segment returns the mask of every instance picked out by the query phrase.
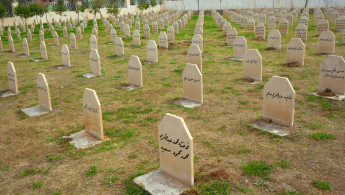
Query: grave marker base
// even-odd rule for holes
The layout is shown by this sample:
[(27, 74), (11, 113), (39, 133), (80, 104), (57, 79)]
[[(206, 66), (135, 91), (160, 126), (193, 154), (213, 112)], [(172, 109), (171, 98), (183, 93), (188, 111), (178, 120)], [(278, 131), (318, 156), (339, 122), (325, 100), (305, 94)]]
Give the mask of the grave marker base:
[(38, 116), (49, 113), (49, 111), (45, 109), (41, 108), (38, 104), (38, 106), (36, 106), (28, 108), (21, 109), (21, 111), (25, 113), (27, 115), (31, 117), (36, 116)]
[(188, 186), (184, 184), (170, 176), (163, 173), (159, 170), (155, 171), (153, 171), (144, 175), (135, 178), (134, 181), (137, 184), (141, 186), (151, 194), (161, 194), (178, 195), (185, 191), (188, 187)]
[(74, 133), (68, 136), (64, 136), (61, 138), (68, 140), (70, 140), (69, 143), (74, 146), (78, 149), (86, 149), (94, 146), (103, 142), (94, 137), (88, 133), (84, 130), (81, 131), (76, 133)]
[(44, 60), (40, 58), (38, 59), (32, 59), (32, 61), (36, 62), (36, 63)]
[(29, 57), (25, 54), (22, 54), (18, 56), (20, 58)]
[(124, 89), (126, 89), (130, 91), (135, 89), (139, 87), (134, 85), (128, 84), (120, 86)]
[(179, 99), (175, 101), (174, 100), (174, 104), (179, 105), (181, 105), (186, 108), (194, 108), (202, 105), (201, 103), (197, 103), (189, 100), (183, 99)]
[(322, 96), (317, 94), (317, 92), (311, 92), (313, 93), (309, 93), (309, 95), (313, 95), (324, 98), (333, 100), (338, 101), (340, 101), (345, 100), (345, 95), (341, 95), (329, 96)]
[(265, 121), (266, 120), (260, 119), (250, 124), (250, 126), (256, 129), (263, 130), (261, 131), (266, 131), (273, 134), (283, 137), (289, 135), (290, 135), (291, 131), (292, 131), (291, 128), (279, 125), (279, 124), (274, 123)]
[(239, 61), (243, 61), (243, 59), (239, 58), (231, 57), (225, 58), (227, 60), (234, 60), (237, 61), (235, 60)]
[(2, 90), (4, 91), (0, 91), (0, 97), (4, 98), (7, 97), (16, 95), (18, 95), (12, 92), (14, 91), (8, 90)]
[(92, 78), (97, 76), (91, 73), (87, 73), (82, 75), (84, 76), (82, 77), (87, 78)]

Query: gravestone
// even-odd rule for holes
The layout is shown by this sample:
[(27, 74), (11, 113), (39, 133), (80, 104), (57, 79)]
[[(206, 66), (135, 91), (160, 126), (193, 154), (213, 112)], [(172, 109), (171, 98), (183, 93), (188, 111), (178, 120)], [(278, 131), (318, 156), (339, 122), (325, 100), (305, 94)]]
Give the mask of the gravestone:
[(136, 56), (132, 55), (129, 60), (128, 65), (128, 76), (129, 84), (132, 85), (139, 87), (141, 87), (143, 86), (142, 71), (142, 65), (140, 60), (138, 56)]
[(74, 33), (71, 33), (70, 36), (69, 40), (70, 38), (70, 48), (75, 48), (73, 49), (77, 48), (76, 39)]
[(110, 42), (115, 44), (117, 35), (116, 34), (116, 30), (113, 28), (111, 28), (110, 35)]
[(283, 34), (288, 34), (289, 24), (287, 20), (285, 19), (281, 19), (283, 20), (280, 20), (278, 28), (280, 33)]
[(1, 36), (0, 37), (0, 50), (3, 50), (3, 48)]
[(19, 93), (18, 88), (16, 72), (15, 68), (12, 62), (8, 62), (7, 66), (8, 82), (9, 86), (9, 90), (10, 90), (12, 94), (17, 94)]
[(247, 32), (255, 32), (255, 21), (252, 19), (248, 19), (247, 22), (246, 26)]
[(198, 46), (199, 45), (193, 44), (192, 43), (188, 50), (188, 63), (192, 64), (196, 64), (198, 67), (201, 73), (202, 69), (202, 55), (201, 51)]
[(194, 34), (200, 34), (202, 38), (203, 34), (203, 31), (201, 27), (197, 27), (196, 29), (195, 27)]
[(307, 41), (307, 27), (303, 24), (298, 24), (295, 30), (295, 38), (299, 38), (304, 42), (306, 43)]
[(158, 32), (158, 25), (156, 21), (154, 23), (153, 21), (152, 28), (152, 32), (155, 34), (159, 33)]
[(304, 65), (305, 51), (305, 45), (300, 38), (292, 38), (288, 44), (287, 45), (287, 64), (293, 64), (300, 65), (298, 66)]
[(28, 29), (27, 34), (27, 40), (29, 43), (32, 42), (32, 34), (30, 29)]
[(151, 172), (147, 174), (135, 178), (134, 182), (142, 186), (151, 194), (166, 194), (175, 195), (183, 193), (188, 187), (194, 185), (194, 172), (193, 139), (183, 118), (167, 113), (158, 126), (158, 134), (160, 162), (160, 170)]
[(66, 38), (68, 37), (68, 34), (66, 26), (64, 26), (63, 29), (63, 37)]
[(276, 20), (274, 16), (269, 16), (267, 22), (267, 28), (270, 29), (275, 29), (276, 27)]
[(123, 56), (124, 54), (124, 45), (121, 37), (117, 37), (116, 39), (115, 46), (115, 56)]
[(243, 59), (243, 55), (247, 52), (247, 42), (245, 38), (243, 37), (245, 36), (237, 36), (235, 40), (234, 39), (233, 48), (233, 58), (239, 59)]
[(265, 27), (263, 23), (259, 23), (259, 25), (258, 23), (255, 29), (255, 38), (258, 39), (265, 40)]
[(345, 94), (345, 62), (342, 56), (329, 55), (322, 63), (320, 66), (319, 81), (318, 91), (323, 91), (327, 89), (330, 89), (333, 93), (344, 96)]
[(294, 122), (294, 116), (295, 96), (295, 92), (288, 78), (282, 77), (274, 76), (264, 85), (263, 102), (263, 116), (262, 116), (264, 120), (279, 124), (283, 126), (289, 126), (287, 127), (293, 126)]
[(168, 49), (168, 41), (167, 34), (163, 31), (161, 31), (159, 35), (159, 47), (162, 48)]
[(237, 36), (237, 32), (235, 28), (232, 28), (228, 30), (227, 35), (227, 45), (229, 46), (233, 46), (234, 40), (235, 40)]
[[(104, 138), (103, 126), (102, 119), (102, 111), (100, 102), (96, 93), (93, 89), (86, 88), (84, 92), (83, 99), (82, 98), (83, 106), (83, 112), (85, 128), (85, 131), (89, 134), (101, 140), (105, 139)], [(98, 50), (93, 50), (96, 51)]]
[(227, 35), (228, 29), (229, 31), (232, 27), (230, 23), (228, 22), (226, 22), (223, 27), (223, 34), (224, 36)]
[(183, 99), (202, 104), (203, 102), (203, 83), (202, 76), (201, 72), (196, 64), (190, 64), (188, 63), (185, 68), (182, 74), (183, 84)]
[(70, 61), (70, 56), (68, 46), (65, 44), (63, 44), (61, 49), (62, 61), (62, 65), (65, 66), (69, 67), (71, 66)]
[(46, 46), (44, 41), (41, 41), (40, 43), (40, 47), (41, 59), (43, 60), (47, 60), (48, 59)]
[(321, 35), (322, 32), (330, 30), (329, 29), (329, 24), (327, 20), (325, 20), (323, 19), (319, 21), (317, 25), (317, 35)]
[(299, 20), (299, 24), (304, 24), (308, 29), (308, 18), (305, 16), (301, 16)]
[(37, 116), (48, 113), (49, 112), (53, 110), (52, 108), (50, 95), (48, 82), (47, 81), (45, 75), (41, 73), (38, 73), (37, 78), (36, 85), (37, 83), (38, 98), (39, 104), (38, 106), (22, 109), (21, 109), (26, 115), (31, 116)]
[(318, 48), (318, 53), (323, 54), (330, 54), (335, 53), (335, 37), (332, 31), (323, 31), (319, 37)]
[(92, 35), (94, 35), (98, 40), (98, 29), (95, 27), (93, 27), (92, 30)]
[(97, 49), (98, 47), (97, 43), (97, 39), (95, 35), (91, 35), (90, 40), (90, 48), (93, 49)]
[(150, 37), (150, 28), (146, 23), (143, 27), (144, 35), (145, 39), (149, 39)]
[(176, 21), (173, 23), (174, 32), (176, 35), (179, 31), (179, 25)]
[(340, 31), (345, 30), (345, 16), (341, 16), (337, 17), (337, 18), (335, 22), (335, 30)]
[(128, 24), (125, 24), (124, 28), (125, 36), (126, 37), (130, 37), (130, 28)]
[(157, 63), (158, 61), (158, 59), (157, 46), (154, 40), (149, 40), (147, 44), (147, 61), (151, 63)]
[(76, 29), (76, 38), (78, 39), (82, 39), (81, 29), (82, 28), (78, 27)]
[(58, 35), (56, 31), (55, 30), (53, 34), (54, 46), (59, 46), (59, 40)]
[(199, 34), (195, 34), (192, 39), (192, 44), (194, 44), (198, 45), (199, 48), (202, 54), (203, 51), (203, 39), (201, 35)]
[(40, 43), (42, 41), (44, 41), (44, 33), (41, 29), (39, 32)]
[(169, 26), (167, 30), (168, 41), (174, 41), (175, 37), (174, 39), (174, 33), (175, 35), (173, 26)]
[(277, 50), (280, 50), (281, 48), (281, 35), (279, 31), (275, 29), (272, 29), (269, 34), (268, 37), (268, 48), (273, 48)]
[(29, 50), (28, 43), (26, 39), (27, 38), (23, 38), (23, 48), (24, 54), (25, 56), (29, 56)]
[(101, 71), (100, 58), (98, 52), (98, 50), (96, 49), (91, 49), (90, 54), (90, 64), (91, 74), (98, 76), (101, 75)]
[(246, 79), (252, 79), (252, 80), (261, 82), (262, 80), (262, 58), (260, 54), (257, 49), (248, 49), (246, 53), (243, 58), (243, 78)]
[(134, 30), (133, 33), (133, 45), (138, 46), (142, 45), (141, 44), (140, 38), (140, 34), (138, 30)]

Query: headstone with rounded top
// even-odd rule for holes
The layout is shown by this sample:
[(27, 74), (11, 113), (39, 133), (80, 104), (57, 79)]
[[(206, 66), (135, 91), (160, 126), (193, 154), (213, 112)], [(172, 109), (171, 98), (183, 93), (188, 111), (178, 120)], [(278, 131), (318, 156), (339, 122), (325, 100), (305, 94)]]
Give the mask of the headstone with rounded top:
[(285, 19), (281, 19), (283, 20), (280, 20), (278, 28), (280, 33), (283, 34), (288, 34), (289, 24), (287, 20)]
[(175, 35), (173, 26), (169, 26), (167, 29), (168, 42), (169, 41), (174, 41), (175, 40), (175, 36), (173, 35)]
[(161, 31), (159, 35), (159, 47), (162, 48), (168, 49), (168, 39), (166, 33), (163, 31)]
[(263, 23), (260, 23), (256, 25), (255, 32), (255, 38), (258, 39), (265, 40), (265, 27)]
[(335, 37), (332, 31), (323, 31), (319, 37), (318, 48), (318, 53), (323, 54), (330, 54), (335, 53)]
[(141, 87), (143, 86), (142, 71), (142, 65), (140, 60), (138, 56), (136, 56), (132, 55), (129, 60), (128, 65), (128, 76), (129, 84), (137, 87)]
[(70, 48), (75, 48), (73, 49), (77, 48), (77, 47), (76, 39), (74, 33), (71, 33), (70, 36), (69, 40), (70, 38)]
[(117, 37), (116, 39), (115, 46), (115, 56), (123, 56), (124, 54), (124, 44), (121, 37)]
[(3, 93), (0, 93), (1, 97), (6, 97), (15, 95), (19, 93), (17, 80), (16, 71), (14, 66), (12, 62), (8, 62), (7, 67), (8, 82), (9, 86), (9, 90)]
[(188, 50), (188, 63), (192, 64), (196, 64), (198, 67), (201, 73), (202, 69), (202, 55), (201, 51), (198, 46), (199, 45), (193, 44), (192, 43)]
[(128, 24), (125, 24), (124, 28), (125, 36), (126, 37), (130, 37), (130, 28)]
[(140, 38), (140, 34), (138, 30), (134, 30), (133, 33), (133, 45), (138, 46), (142, 45), (141, 44)]
[(56, 31), (55, 30), (53, 34), (54, 46), (59, 46), (59, 40), (58, 35)]
[(11, 52), (15, 52), (15, 49), (13, 40), (11, 35), (8, 35), (8, 40), (9, 48)]
[(344, 96), (345, 94), (345, 62), (342, 56), (330, 55), (322, 62), (320, 66), (319, 81), (318, 91), (324, 91), (327, 89), (331, 90), (334, 93), (338, 95)]
[(233, 58), (238, 59), (243, 59), (243, 55), (247, 52), (247, 42), (245, 38), (243, 37), (245, 36), (237, 36), (235, 40), (234, 39), (233, 48)]
[(150, 38), (150, 26), (149, 28), (148, 24), (146, 24), (143, 26), (144, 36), (147, 40), (148, 39)]
[(158, 61), (158, 59), (157, 46), (154, 40), (149, 40), (147, 44), (147, 61), (151, 63), (157, 63)]
[(262, 58), (260, 54), (257, 49), (248, 49), (246, 53), (243, 58), (243, 78), (246, 79), (252, 79), (254, 82), (259, 81), (259, 82), (262, 81)]
[(230, 28), (232, 29), (228, 30), (227, 35), (227, 45), (229, 46), (233, 46), (234, 40), (235, 40), (237, 36), (237, 32), (235, 28)]
[(276, 27), (276, 20), (274, 16), (269, 16), (267, 22), (267, 28), (270, 29), (275, 29)]
[(26, 38), (23, 38), (23, 48), (24, 54), (25, 56), (29, 56), (30, 55), (28, 43)]
[(190, 64), (188, 63), (185, 68), (182, 74), (183, 84), (183, 99), (202, 104), (203, 102), (203, 85), (202, 74), (197, 65), (195, 64)]
[(44, 41), (41, 41), (40, 43), (40, 47), (41, 59), (43, 60), (47, 60), (48, 58), (46, 46)]
[(61, 49), (62, 61), (62, 66), (66, 66), (69, 67), (71, 66), (70, 61), (70, 56), (68, 46), (65, 44), (63, 44)]
[(268, 48), (272, 48), (278, 50), (282, 49), (281, 48), (281, 36), (280, 32), (276, 29), (272, 29), (269, 34), (268, 37)]
[(304, 42), (306, 43), (307, 41), (307, 31), (308, 33), (307, 27), (303, 24), (298, 24), (295, 30), (295, 38), (299, 38)]
[(32, 34), (30, 29), (28, 29), (27, 34), (27, 40), (28, 42), (32, 42)]
[(116, 39), (117, 35), (116, 34), (116, 30), (113, 28), (111, 28), (110, 35), (110, 42), (115, 44)]

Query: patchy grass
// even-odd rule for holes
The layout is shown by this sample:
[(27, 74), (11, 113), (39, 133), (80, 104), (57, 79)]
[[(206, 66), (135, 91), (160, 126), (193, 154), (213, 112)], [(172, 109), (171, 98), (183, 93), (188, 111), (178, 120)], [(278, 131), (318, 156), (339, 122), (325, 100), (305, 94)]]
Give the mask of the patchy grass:
[(85, 176), (90, 177), (95, 175), (100, 171), (98, 171), (96, 166), (91, 166), (90, 168), (85, 171)]
[(255, 162), (250, 162), (246, 165), (242, 167), (242, 171), (247, 174), (252, 175), (259, 176), (263, 178), (268, 179), (270, 174), (274, 167), (271, 165), (265, 163), (261, 161), (253, 161)]
[(319, 133), (313, 133), (308, 136), (311, 138), (317, 140), (322, 140), (335, 139), (335, 136), (333, 134), (323, 133), (325, 132), (321, 132)]
[(314, 180), (312, 183), (313, 186), (319, 189), (325, 190), (329, 190), (331, 189), (331, 185), (330, 182), (322, 181), (318, 180)]

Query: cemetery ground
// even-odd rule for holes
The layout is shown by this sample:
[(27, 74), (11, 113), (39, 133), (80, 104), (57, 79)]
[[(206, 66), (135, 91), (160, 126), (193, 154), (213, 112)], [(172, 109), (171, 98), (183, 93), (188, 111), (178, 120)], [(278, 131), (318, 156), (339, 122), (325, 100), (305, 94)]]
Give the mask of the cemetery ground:
[[(187, 63), (187, 51), (190, 46), (197, 17), (194, 15), (184, 28), (175, 36), (175, 41), (169, 41), (169, 49), (158, 49), (159, 63), (151, 65), (143, 63), (143, 87), (130, 91), (122, 88), (127, 82), (127, 66), (130, 55), (138, 55), (141, 61), (146, 61), (146, 44), (149, 39), (144, 39), (141, 25), (141, 46), (131, 46), (133, 38), (123, 38), (125, 46), (125, 57), (114, 57), (114, 47), (101, 21), (99, 20), (98, 51), (101, 58), (102, 75), (91, 79), (83, 78), (83, 74), (90, 71), (90, 63), (89, 56), (92, 21), (89, 21), (82, 40), (77, 39), (77, 49), (70, 49), (71, 67), (58, 70), (55, 66), (62, 64), (61, 53), (61, 44), (69, 44), (69, 39), (62, 38), (62, 30), (58, 30), (60, 47), (52, 47), (54, 42), (45, 24), (45, 40), (48, 52), (48, 59), (36, 63), (30, 59), (40, 58), (39, 47), (39, 24), (33, 33), (33, 42), (29, 43), (30, 57), (18, 58), (23, 53), (21, 40), (16, 40), (14, 27), (12, 33), (16, 49), (15, 53), (8, 53), (7, 30), (2, 38), (4, 50), (0, 52), (0, 90), (8, 89), (6, 68), (8, 60), (13, 62), (16, 69), (20, 94), (0, 99), (0, 194), (145, 194), (144, 190), (133, 183), (133, 178), (159, 168), (158, 141), (158, 124), (167, 112), (183, 117), (194, 139), (195, 185), (184, 194), (223, 193), (288, 194), (343, 194), (345, 190), (344, 182), (345, 174), (344, 142), (345, 108), (345, 101), (334, 101), (307, 94), (317, 90), (320, 65), (326, 56), (316, 55), (318, 40), (314, 23), (310, 14), (308, 37), (306, 48), (305, 65), (301, 67), (286, 67), (282, 65), (286, 62), (286, 45), (293, 36), (297, 21), (289, 29), (289, 34), (282, 36), (282, 49), (278, 51), (267, 50), (267, 36), (270, 30), (266, 28), (266, 41), (256, 41), (253, 33), (248, 33), (233, 22), (230, 23), (238, 32), (238, 36), (245, 36), (248, 43), (248, 49), (258, 49), (263, 59), (263, 82), (254, 86), (242, 80), (242, 62), (226, 59), (232, 55), (232, 48), (226, 46), (226, 40), (210, 15), (205, 15), (203, 65), (204, 103), (200, 107), (189, 109), (173, 104), (174, 100), (182, 97), (182, 72)], [(292, 134), (287, 137), (279, 137), (251, 128), (249, 124), (262, 116), (263, 86), (273, 76), (288, 77), (296, 92), (295, 125)], [(103, 125), (105, 134), (109, 139), (89, 149), (79, 151), (61, 137), (83, 130), (82, 97), (85, 88), (94, 89), (97, 93), (103, 109)], [(19, 109), (37, 105), (36, 73), (44, 73), (49, 83), (53, 109), (50, 113), (37, 117), (27, 117)], [(341, 44), (342, 32), (334, 31), (336, 37), (336, 55), (345, 56), (345, 46)], [(158, 34), (151, 34), (151, 38), (158, 44)], [(116, 26), (117, 36), (125, 35)], [(334, 30), (334, 24), (330, 24), (330, 29)], [(26, 33), (22, 33), (22, 38), (26, 38)]]

